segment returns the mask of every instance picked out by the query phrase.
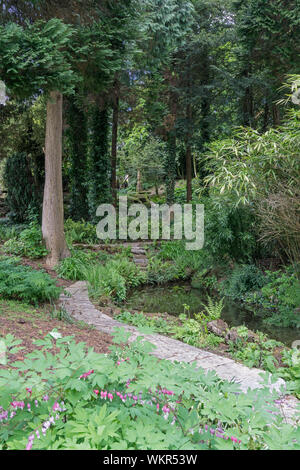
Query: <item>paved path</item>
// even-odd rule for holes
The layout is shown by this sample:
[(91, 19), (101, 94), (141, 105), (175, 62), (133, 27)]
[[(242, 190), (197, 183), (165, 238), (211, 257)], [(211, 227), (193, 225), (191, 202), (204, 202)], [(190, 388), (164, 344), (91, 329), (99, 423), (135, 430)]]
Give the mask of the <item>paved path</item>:
[[(65, 290), (70, 294), (70, 296), (62, 294), (60, 298), (60, 302), (71, 315), (76, 319), (93, 326), (98, 330), (110, 334), (115, 327), (122, 327), (132, 334), (129, 341), (134, 341), (138, 336), (142, 336), (157, 347), (151, 354), (159, 358), (173, 361), (188, 362), (186, 363), (195, 362), (200, 367), (206, 370), (214, 370), (220, 378), (227, 380), (233, 380), (239, 383), (243, 391), (247, 391), (248, 388), (254, 389), (263, 387), (260, 374), (265, 371), (253, 368), (251, 369), (231, 359), (208, 352), (186, 344), (180, 341), (158, 334), (142, 334), (136, 327), (127, 325), (117, 321), (96, 309), (96, 307), (89, 300), (86, 282), (80, 280)], [(285, 398), (283, 406), (285, 416), (292, 416), (298, 402), (294, 397)], [(270, 386), (271, 390), (274, 386), (277, 389), (286, 383), (280, 378), (276, 383)]]
[(147, 269), (148, 264), (148, 260), (146, 255), (146, 251), (141, 243), (135, 243), (131, 248), (131, 252), (133, 255), (133, 262), (139, 267), (143, 270)]

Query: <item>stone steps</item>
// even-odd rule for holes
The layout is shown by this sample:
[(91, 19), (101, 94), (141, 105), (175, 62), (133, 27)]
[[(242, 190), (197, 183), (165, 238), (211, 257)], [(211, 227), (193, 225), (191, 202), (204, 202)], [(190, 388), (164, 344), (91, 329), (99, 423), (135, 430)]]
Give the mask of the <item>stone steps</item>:
[(147, 268), (148, 264), (148, 260), (146, 254), (146, 250), (143, 248), (138, 244), (139, 245), (136, 245), (131, 248), (131, 252), (133, 256), (133, 261), (140, 269), (144, 270)]

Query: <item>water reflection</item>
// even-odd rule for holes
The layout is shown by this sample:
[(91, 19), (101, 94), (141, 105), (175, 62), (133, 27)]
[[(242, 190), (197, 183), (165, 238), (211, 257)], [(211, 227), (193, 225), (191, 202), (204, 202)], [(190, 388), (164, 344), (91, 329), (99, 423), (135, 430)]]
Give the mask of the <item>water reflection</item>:
[[(158, 312), (162, 313), (166, 312), (172, 315), (179, 316), (184, 310), (184, 304), (189, 306), (189, 314), (192, 316), (203, 309), (202, 302), (207, 304), (207, 293), (201, 290), (192, 288), (188, 285), (172, 285), (174, 286), (154, 287), (146, 287), (135, 291), (130, 295), (126, 303), (127, 309), (133, 309), (151, 313)], [(242, 325), (246, 325), (250, 329), (255, 331), (258, 330), (267, 334), (272, 338), (282, 342), (288, 346), (291, 346), (292, 342), (300, 338), (300, 330), (295, 328), (287, 328), (265, 325), (258, 311), (256, 315), (247, 307), (239, 302), (227, 298), (224, 302), (224, 307), (222, 315), (222, 319), (228, 323), (230, 327)]]

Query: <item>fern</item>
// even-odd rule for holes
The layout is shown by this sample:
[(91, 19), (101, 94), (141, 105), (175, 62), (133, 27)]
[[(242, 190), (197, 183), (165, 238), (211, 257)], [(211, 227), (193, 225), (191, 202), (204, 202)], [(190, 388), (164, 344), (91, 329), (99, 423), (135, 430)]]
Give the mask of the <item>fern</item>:
[(61, 288), (56, 287), (55, 280), (50, 277), (45, 271), (37, 271), (29, 267), (26, 267), (18, 264), (19, 259), (2, 257), (0, 260), (0, 294), (3, 298), (8, 299), (22, 300), (28, 303), (34, 303), (50, 301), (58, 298), (61, 291)]
[(221, 316), (224, 306), (224, 298), (223, 298), (218, 301), (216, 299), (215, 303), (212, 298), (208, 295), (208, 305), (202, 304), (204, 308), (207, 315), (209, 321), (219, 319)]

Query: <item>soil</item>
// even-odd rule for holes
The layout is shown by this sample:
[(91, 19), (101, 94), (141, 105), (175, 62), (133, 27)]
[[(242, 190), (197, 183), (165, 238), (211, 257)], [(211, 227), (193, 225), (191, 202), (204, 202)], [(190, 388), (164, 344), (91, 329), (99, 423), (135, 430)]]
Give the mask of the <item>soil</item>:
[[(82, 325), (78, 322), (70, 323), (56, 319), (51, 316), (54, 306), (48, 304), (42, 305), (37, 308), (24, 305), (20, 303), (11, 304), (10, 302), (3, 301), (0, 296), (0, 337), (5, 336), (10, 333), (22, 341), (21, 345), (24, 349), (15, 355), (9, 356), (9, 360), (23, 360), (25, 355), (40, 348), (32, 344), (34, 340), (41, 339), (54, 329), (61, 333), (64, 336), (74, 335), (75, 342), (84, 342), (89, 347), (93, 347), (96, 352), (101, 353), (109, 353), (109, 347), (112, 343), (112, 339), (110, 335), (98, 331), (86, 325)], [(44, 258), (34, 260), (23, 257), (22, 262), (23, 265), (32, 267), (33, 269), (46, 271), (52, 278), (56, 279), (56, 286), (66, 288), (74, 283), (74, 281), (59, 278), (56, 271), (46, 266)]]
[(16, 338), (22, 340), (20, 346), (24, 348), (15, 355), (8, 355), (9, 361), (22, 360), (29, 353), (41, 348), (33, 344), (33, 341), (44, 338), (50, 332), (55, 329), (64, 336), (74, 335), (74, 339), (76, 343), (83, 342), (89, 347), (93, 347), (97, 353), (108, 353), (110, 345), (112, 344), (112, 339), (110, 335), (100, 332), (85, 325), (81, 325), (79, 322), (69, 323), (51, 317), (51, 306), (47, 305), (37, 308), (24, 306), (24, 312), (20, 304), (17, 308), (8, 302), (0, 301), (0, 337), (5, 336), (10, 333)]

